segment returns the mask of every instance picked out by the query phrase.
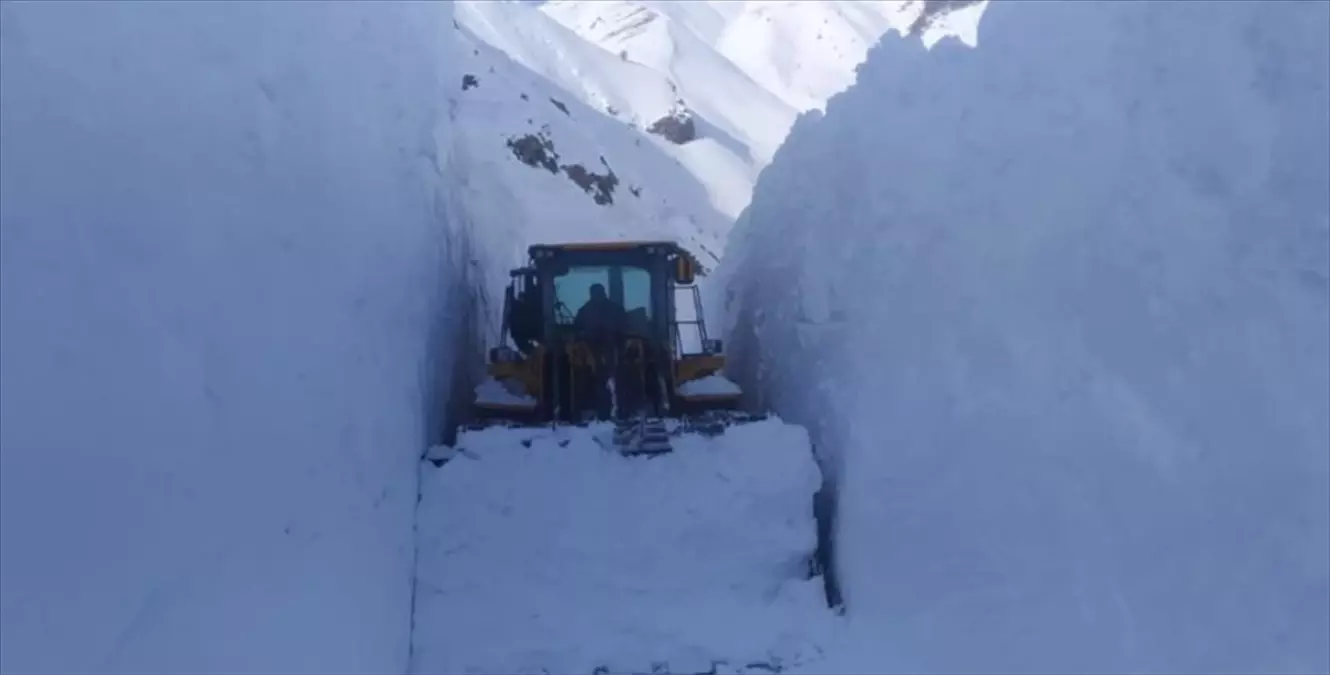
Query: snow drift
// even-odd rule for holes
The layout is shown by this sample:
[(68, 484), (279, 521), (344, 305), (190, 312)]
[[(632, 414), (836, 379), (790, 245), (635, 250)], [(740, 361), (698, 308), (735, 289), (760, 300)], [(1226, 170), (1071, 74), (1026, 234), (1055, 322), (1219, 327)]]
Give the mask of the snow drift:
[(729, 339), (742, 379), (788, 420), (808, 424), (841, 488), (837, 557), (850, 615), (861, 636), (887, 645), (872, 662), (825, 664), (828, 670), (1127, 672), (1324, 672), (1330, 669), (1330, 356), (1330, 48), (1330, 4), (1282, 2), (1011, 3), (989, 6), (977, 50), (947, 40), (927, 52), (918, 42), (887, 36), (860, 70), (856, 86), (830, 101), (825, 119), (804, 116), (762, 177), (728, 247)]
[(459, 259), (466, 249), (447, 217), (444, 83), (451, 10), (447, 4), (259, 3), (6, 3), (0, 7), (0, 309), (0, 668), (7, 672), (403, 671), (407, 666), (417, 458), (437, 423), (451, 358), (446, 342), (464, 307)]

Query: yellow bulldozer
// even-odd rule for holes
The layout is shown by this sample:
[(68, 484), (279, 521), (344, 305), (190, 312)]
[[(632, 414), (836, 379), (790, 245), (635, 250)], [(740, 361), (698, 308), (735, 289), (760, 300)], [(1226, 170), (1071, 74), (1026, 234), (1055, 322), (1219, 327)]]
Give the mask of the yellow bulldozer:
[(652, 454), (670, 451), (669, 435), (689, 430), (715, 433), (729, 425), (757, 419), (739, 410), (741, 389), (722, 375), (725, 362), (721, 341), (708, 337), (696, 280), (704, 272), (695, 257), (672, 241), (544, 244), (529, 247), (527, 265), (512, 271), (504, 297), (502, 343), (488, 349), (488, 377), (476, 388), (471, 429), (493, 425), (587, 424), (597, 420), (614, 422), (613, 442), (624, 454)]

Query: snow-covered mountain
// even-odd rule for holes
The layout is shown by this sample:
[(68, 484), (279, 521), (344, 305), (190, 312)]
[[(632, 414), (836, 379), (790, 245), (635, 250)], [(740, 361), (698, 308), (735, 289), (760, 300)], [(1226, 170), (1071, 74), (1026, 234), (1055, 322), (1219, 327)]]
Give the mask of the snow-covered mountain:
[[(867, 49), (888, 29), (908, 27), (918, 9), (918, 4), (878, 0), (866, 2), (831, 0), (823, 2), (675, 2), (615, 0), (611, 2), (555, 0), (542, 6), (542, 10), (590, 41), (630, 61), (642, 63), (677, 79), (704, 104), (742, 105), (745, 109), (729, 110), (739, 124), (752, 124), (751, 116), (759, 107), (770, 114), (821, 108), (827, 99), (853, 82), (854, 68), (863, 61)], [(755, 95), (757, 99), (739, 102), (735, 99)]]
[[(519, 3), (457, 3), (456, 42), (461, 75), (451, 95), (453, 122), (464, 131), (456, 136), (456, 156), (462, 179), (456, 188), (468, 222), (483, 223), (488, 235), (477, 240), (494, 248), (483, 257), (517, 263), (528, 245), (537, 241), (642, 238), (677, 239), (714, 265), (729, 221), (713, 208), (704, 187), (653, 138), (587, 104), (588, 100), (627, 107), (666, 106), (667, 90), (646, 68), (599, 57), (595, 49), (539, 13)], [(587, 78), (585, 88), (571, 91), (576, 74), (606, 69), (604, 77)], [(506, 270), (496, 270), (494, 288), (506, 277)], [(630, 82), (640, 86), (615, 88)]]
[[(717, 261), (730, 225), (748, 203), (754, 182), (801, 112), (822, 107), (828, 98), (850, 85), (868, 47), (889, 29), (907, 31), (926, 11), (926, 2), (655, 2), (558, 0), (546, 3), (473, 1), (456, 3), (461, 56), (473, 78), (457, 98), (457, 109), (472, 157), (502, 173), (488, 178), (514, 194), (525, 194), (533, 182), (536, 206), (503, 204), (522, 213), (498, 219), (531, 237), (576, 231), (588, 237), (638, 237), (658, 234), (679, 240), (706, 261)], [(552, 145), (559, 165), (572, 157), (589, 170), (619, 179), (613, 204), (588, 202), (557, 170), (544, 179), (511, 168), (515, 156), (507, 150), (507, 142), (530, 135), (535, 143)], [(564, 225), (570, 218), (581, 224), (571, 230)]]

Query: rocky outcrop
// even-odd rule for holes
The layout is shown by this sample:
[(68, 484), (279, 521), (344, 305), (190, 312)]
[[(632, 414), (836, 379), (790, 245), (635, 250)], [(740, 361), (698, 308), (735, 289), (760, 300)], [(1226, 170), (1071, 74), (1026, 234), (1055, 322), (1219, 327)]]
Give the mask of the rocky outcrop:
[(534, 168), (542, 168), (554, 174), (562, 172), (573, 183), (592, 196), (593, 201), (599, 205), (608, 205), (613, 203), (613, 194), (620, 181), (602, 155), (599, 160), (606, 170), (606, 174), (599, 174), (591, 171), (581, 164), (559, 164), (560, 157), (555, 149), (553, 141), (548, 136), (548, 126), (540, 132), (509, 138), (506, 144), (518, 160)]
[(554, 148), (553, 142), (543, 132), (536, 134), (528, 134), (518, 137), (509, 138), (507, 145), (518, 160), (532, 167), (544, 168), (552, 173), (557, 173), (559, 169), (558, 162), (559, 156)]
[(677, 109), (657, 120), (647, 128), (648, 132), (658, 135), (675, 144), (682, 145), (697, 139), (696, 126), (691, 112), (686, 109)]
[(620, 181), (602, 156), (600, 161), (607, 171), (605, 175), (593, 173), (580, 164), (566, 165), (561, 167), (567, 176), (587, 193), (592, 195), (593, 201), (599, 205), (608, 205), (613, 203), (613, 191)]
[(677, 85), (670, 81), (675, 98), (672, 106), (668, 113), (651, 124), (646, 130), (650, 133), (658, 135), (678, 145), (682, 145), (697, 139), (697, 131), (693, 113), (679, 95)]

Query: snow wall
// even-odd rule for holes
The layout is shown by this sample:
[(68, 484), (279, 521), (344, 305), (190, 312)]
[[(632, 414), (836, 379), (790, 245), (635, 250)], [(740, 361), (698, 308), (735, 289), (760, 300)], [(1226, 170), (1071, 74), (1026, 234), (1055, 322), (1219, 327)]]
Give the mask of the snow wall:
[(404, 671), (408, 660), (417, 458), (438, 426), (453, 358), (448, 342), (466, 315), (465, 234), (451, 224), (443, 175), (448, 171), (446, 85), (451, 8), (445, 3), (6, 3), (0, 7), (0, 359), (0, 670), (7, 672), (383, 672)]
[(764, 174), (727, 250), (729, 332), (737, 375), (786, 418), (808, 424), (840, 485), (837, 564), (855, 630), (887, 647), (891, 662), (827, 665), (828, 670), (1118, 672), (1328, 672), (1330, 655), (1330, 190), (1330, 2), (1085, 2), (994, 2), (985, 12), (976, 50), (946, 40), (931, 51), (891, 33), (873, 50), (854, 87), (831, 101), (824, 119), (805, 115)]

